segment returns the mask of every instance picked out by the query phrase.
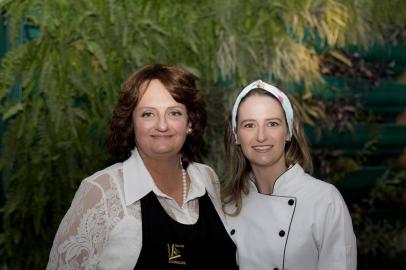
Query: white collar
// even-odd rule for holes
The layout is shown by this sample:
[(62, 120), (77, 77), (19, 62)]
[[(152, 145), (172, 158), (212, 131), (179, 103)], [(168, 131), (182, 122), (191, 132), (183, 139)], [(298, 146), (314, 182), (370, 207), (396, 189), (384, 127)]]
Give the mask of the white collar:
[[(302, 168), (299, 164), (300, 163), (296, 163), (296, 164), (289, 166), (289, 168), (279, 176), (276, 180), (274, 184), (273, 191), (272, 195), (283, 195), (285, 194), (281, 194), (285, 192), (285, 188), (289, 188), (291, 183), (295, 181), (295, 179), (297, 179), (296, 175), (301, 174), (305, 173), (304, 172)], [(255, 184), (255, 176), (252, 171), (249, 175), (250, 183), (250, 189), (254, 190), (258, 193), (258, 190)]]
[(278, 195), (282, 193), (284, 193), (285, 189), (290, 187), (292, 183), (294, 186), (295, 184), (293, 183), (297, 178), (296, 176), (299, 174), (303, 174), (304, 172), (302, 168), (299, 163), (297, 163), (292, 166), (291, 166), (282, 174), (277, 178), (275, 183), (274, 186), (273, 194)]
[[(136, 148), (131, 151), (131, 155), (127, 160), (123, 162), (123, 183), (125, 204), (128, 206), (139, 200), (152, 191), (157, 195), (162, 197), (171, 198), (159, 190), (149, 172), (145, 166), (143, 161)], [(215, 196), (215, 189), (207, 173), (203, 174), (194, 163), (190, 163), (187, 169), (191, 182), (188, 196), (188, 200), (203, 196), (206, 190), (212, 197)]]

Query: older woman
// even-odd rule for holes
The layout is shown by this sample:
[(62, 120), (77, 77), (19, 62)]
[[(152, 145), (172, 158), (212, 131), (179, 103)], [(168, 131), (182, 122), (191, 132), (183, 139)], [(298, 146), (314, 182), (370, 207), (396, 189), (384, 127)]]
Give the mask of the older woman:
[(334, 270), (356, 270), (356, 241), (353, 231), (351, 219), (346, 204), (337, 189), (332, 185), (314, 178), (306, 172), (312, 171), (312, 163), (299, 114), (295, 114), (288, 97), (277, 88), (261, 81), (255, 81), (242, 90), (234, 104), (230, 121), (227, 126), (225, 140), (228, 168), (228, 174), (222, 194), (226, 204), (227, 220), (237, 246), (240, 269), (269, 269)]
[(107, 139), (109, 150), (118, 163), (102, 170), (83, 180), (66, 215), (63, 219), (56, 235), (48, 263), (47, 269), (209, 269), (219, 265), (229, 269), (236, 269), (236, 253), (235, 246), (223, 224), (217, 176), (210, 167), (194, 162), (206, 124), (206, 115), (204, 103), (195, 85), (195, 77), (180, 67), (174, 66), (153, 65), (145, 67), (130, 76), (124, 84), (111, 121), (109, 134)]

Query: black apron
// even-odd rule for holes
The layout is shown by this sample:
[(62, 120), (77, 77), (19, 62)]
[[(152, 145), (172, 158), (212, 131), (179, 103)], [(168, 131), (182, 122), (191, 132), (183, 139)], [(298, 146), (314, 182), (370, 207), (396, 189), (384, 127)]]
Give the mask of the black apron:
[(151, 270), (168, 269), (238, 269), (236, 262), (236, 246), (229, 236), (219, 216), (206, 192), (205, 195), (199, 198), (199, 217), (195, 224), (187, 225), (178, 223), (167, 214), (155, 195), (152, 191), (141, 199), (142, 231), (143, 236), (141, 252), (136, 265), (134, 269), (139, 270), (146, 269)]

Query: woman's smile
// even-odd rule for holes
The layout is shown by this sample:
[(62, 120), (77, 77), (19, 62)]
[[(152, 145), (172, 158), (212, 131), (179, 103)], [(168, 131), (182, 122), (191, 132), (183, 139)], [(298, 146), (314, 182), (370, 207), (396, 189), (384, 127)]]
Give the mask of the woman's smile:
[(273, 145), (255, 145), (251, 147), (257, 152), (264, 153), (265, 153), (269, 151), (273, 148)]

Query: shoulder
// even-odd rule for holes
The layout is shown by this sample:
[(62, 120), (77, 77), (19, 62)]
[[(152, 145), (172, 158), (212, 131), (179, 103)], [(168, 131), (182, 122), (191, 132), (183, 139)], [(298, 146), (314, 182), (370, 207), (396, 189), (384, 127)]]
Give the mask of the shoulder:
[(317, 191), (322, 191), (323, 193), (328, 192), (333, 192), (337, 190), (334, 185), (328, 182), (314, 177), (309, 174), (305, 173), (304, 174), (304, 178), (306, 182), (306, 185), (310, 186), (313, 189)]
[(83, 180), (83, 182), (87, 182), (95, 185), (102, 184), (105, 180), (118, 175), (122, 172), (123, 164), (124, 163), (117, 163), (98, 171), (87, 177)]
[(202, 163), (194, 162), (190, 164), (191, 168), (201, 175), (201, 177), (207, 178), (207, 177), (213, 181), (214, 182), (218, 182), (218, 177), (214, 170), (208, 165)]
[(220, 185), (218, 177), (214, 170), (209, 166), (205, 164), (194, 162), (189, 165), (191, 170), (193, 173), (205, 187), (209, 193), (211, 195), (217, 198), (218, 197), (219, 199), (220, 189)]
[[(351, 217), (346, 203), (339, 190), (332, 184), (313, 177), (308, 174), (302, 176), (301, 181), (297, 181), (301, 187), (298, 190), (295, 195), (298, 199), (297, 208), (297, 213), (304, 217), (310, 217), (314, 218), (316, 228), (319, 233), (321, 233), (327, 228), (335, 228), (335, 230), (340, 230), (352, 232), (352, 226)], [(319, 236), (321, 240), (324, 237)]]
[(96, 172), (82, 180), (76, 194), (82, 194), (82, 196), (87, 194), (91, 192), (93, 197), (99, 195), (99, 197), (103, 197), (105, 192), (114, 187), (111, 180), (112, 177), (120, 175), (122, 170), (122, 163), (117, 163), (101, 170)]
[(222, 210), (221, 198), (220, 193), (220, 183), (217, 175), (213, 169), (209, 166), (205, 164), (195, 162), (190, 164), (191, 168), (199, 174), (199, 179), (204, 185), (213, 204), (224, 225), (225, 223), (225, 219), (224, 214)]
[(104, 175), (116, 175), (121, 169), (122, 171), (123, 163), (116, 163), (112, 165), (94, 173), (91, 175), (85, 178), (84, 181), (95, 181), (99, 178)]
[[(352, 246), (355, 246), (355, 237), (353, 232), (351, 215), (350, 215), (348, 207), (340, 191), (332, 184), (309, 176), (309, 192), (312, 197), (315, 217), (319, 222), (315, 224), (319, 229), (318, 231), (321, 233), (327, 230), (330, 231), (339, 231), (343, 233), (346, 243), (351, 243)], [(320, 237), (321, 240), (324, 237)]]
[(306, 195), (314, 199), (311, 199), (316, 202), (323, 201), (325, 205), (326, 202), (335, 203), (344, 203), (343, 197), (338, 189), (332, 184), (323, 180), (318, 179), (303, 171), (302, 173), (298, 174), (297, 178), (298, 177), (301, 184), (299, 185)]

